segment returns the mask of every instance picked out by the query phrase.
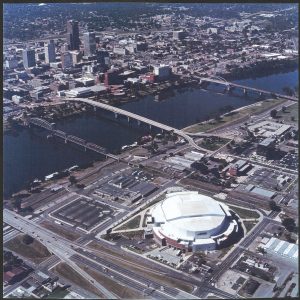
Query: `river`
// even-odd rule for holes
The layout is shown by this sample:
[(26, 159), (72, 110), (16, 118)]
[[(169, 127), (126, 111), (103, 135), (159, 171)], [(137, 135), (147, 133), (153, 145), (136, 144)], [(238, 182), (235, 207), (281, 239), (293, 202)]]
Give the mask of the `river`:
[[(13, 193), (18, 191), (24, 187), (26, 183), (36, 178), (42, 178), (46, 175), (72, 166), (86, 163), (90, 161), (103, 158), (99, 155), (91, 152), (85, 152), (73, 145), (60, 142), (53, 142), (51, 139), (47, 140), (42, 130), (29, 130), (24, 128), (13, 133), (4, 133), (4, 197), (8, 197)], [(248, 99), (241, 97), (236, 97), (225, 94), (207, 91), (196, 88), (187, 88), (174, 91), (165, 100), (156, 101), (154, 96), (146, 96), (136, 102), (127, 103), (121, 106), (124, 109), (150, 118), (176, 128), (182, 128), (209, 118), (226, 106), (237, 108), (256, 102), (256, 97), (250, 95)], [(99, 111), (95, 113), (86, 113), (56, 122), (58, 129), (85, 139), (107, 148), (109, 152), (118, 151), (122, 145), (133, 143), (139, 137), (149, 132), (149, 128), (145, 125), (138, 126), (136, 121), (132, 120), (129, 125), (126, 118), (115, 119), (112, 113)], [(234, 81), (241, 84), (281, 93), (284, 86), (295, 87), (298, 83), (298, 70), (293, 72), (281, 73), (264, 77)], [(216, 91), (215, 87), (208, 88)]]

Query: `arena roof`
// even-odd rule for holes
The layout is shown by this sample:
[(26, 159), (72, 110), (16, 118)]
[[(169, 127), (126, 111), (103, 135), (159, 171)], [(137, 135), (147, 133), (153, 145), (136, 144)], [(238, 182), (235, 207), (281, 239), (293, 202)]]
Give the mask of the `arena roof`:
[(219, 234), (223, 227), (226, 216), (230, 214), (227, 206), (207, 196), (199, 194), (198, 192), (185, 191), (183, 192), (175, 192), (167, 194), (165, 199), (157, 204), (153, 209), (151, 213), (154, 219), (154, 223), (158, 224), (161, 223), (160, 226), (163, 234), (171, 238), (176, 239), (192, 240), (200, 238), (209, 238), (214, 235)]

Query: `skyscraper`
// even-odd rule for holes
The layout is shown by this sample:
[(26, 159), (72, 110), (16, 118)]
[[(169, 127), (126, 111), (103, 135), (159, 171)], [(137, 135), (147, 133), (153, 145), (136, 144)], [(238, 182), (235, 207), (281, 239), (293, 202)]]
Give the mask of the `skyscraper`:
[(78, 22), (76, 21), (70, 20), (68, 21), (67, 22), (67, 41), (69, 46), (69, 50), (79, 50), (80, 43), (79, 36), (79, 29)]
[(33, 49), (25, 49), (22, 54), (23, 56), (23, 64), (24, 68), (27, 68), (34, 67), (36, 63), (35, 58), (35, 50)]
[(46, 44), (45, 49), (45, 59), (46, 63), (48, 63), (55, 62), (56, 60), (55, 51), (55, 47), (54, 40), (50, 40), (50, 42)]
[(61, 54), (62, 69), (65, 69), (73, 67), (73, 65), (72, 54), (69, 52), (65, 52)]
[(84, 54), (85, 56), (89, 56), (95, 53), (96, 49), (96, 42), (95, 33), (93, 32), (86, 32), (83, 37), (84, 47)]
[(101, 65), (102, 66), (109, 65), (109, 52), (105, 50), (100, 50), (99, 48), (96, 52), (96, 55), (97, 63)]

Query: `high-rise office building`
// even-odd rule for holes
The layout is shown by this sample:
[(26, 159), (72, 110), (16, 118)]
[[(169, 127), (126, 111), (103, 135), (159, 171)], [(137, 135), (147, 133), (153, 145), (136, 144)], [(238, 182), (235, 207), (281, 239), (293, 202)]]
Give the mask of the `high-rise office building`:
[(35, 58), (35, 50), (33, 49), (24, 49), (22, 55), (23, 53), (23, 64), (24, 68), (27, 68), (34, 67), (36, 63)]
[(95, 33), (93, 32), (86, 32), (83, 37), (84, 47), (84, 54), (85, 56), (89, 56), (94, 54), (96, 50), (96, 42)]
[(63, 52), (61, 55), (62, 68), (65, 69), (73, 67), (73, 65), (72, 54), (69, 52)]
[(184, 39), (187, 35), (187, 33), (185, 31), (181, 30), (177, 31), (173, 31), (173, 39), (180, 40)]
[(78, 23), (77, 21), (69, 20), (67, 23), (67, 40), (69, 48), (69, 50), (79, 50), (80, 45), (79, 32), (79, 28)]
[(56, 61), (55, 48), (54, 40), (50, 40), (50, 42), (46, 44), (45, 49), (45, 62), (47, 63), (51, 63)]
[(97, 63), (101, 65), (102, 66), (109, 65), (109, 52), (105, 50), (98, 50), (97, 49), (96, 54)]

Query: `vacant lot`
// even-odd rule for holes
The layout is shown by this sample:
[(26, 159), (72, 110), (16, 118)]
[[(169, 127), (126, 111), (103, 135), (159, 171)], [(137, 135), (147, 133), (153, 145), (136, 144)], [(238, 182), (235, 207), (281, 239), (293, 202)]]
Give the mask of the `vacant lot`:
[(104, 298), (104, 295), (84, 278), (74, 270), (65, 263), (59, 263), (59, 264), (55, 266), (51, 271), (55, 272), (69, 280), (82, 288), (92, 293), (101, 297), (102, 298)]
[(260, 215), (255, 211), (233, 206), (229, 206), (230, 208), (240, 216), (240, 218), (245, 219), (258, 219)]
[(226, 125), (228, 125), (233, 122), (237, 122), (240, 120), (242, 123), (247, 116), (258, 114), (269, 109), (278, 105), (285, 102), (287, 100), (279, 99), (269, 99), (271, 100), (266, 100), (256, 103), (256, 105), (250, 106), (240, 110), (233, 112), (228, 113), (220, 120), (212, 120), (206, 123), (201, 123), (195, 124), (184, 129), (187, 132), (193, 133), (200, 132), (204, 132)]
[(229, 139), (216, 137), (208, 137), (210, 138), (205, 138), (201, 141), (200, 146), (204, 148), (209, 150), (214, 151), (218, 149), (223, 146), (230, 141)]
[(254, 221), (243, 221), (244, 224), (247, 231), (248, 232), (258, 223)]
[(46, 247), (36, 240), (34, 240), (31, 244), (27, 245), (23, 242), (23, 240), (24, 234), (20, 234), (3, 245), (5, 247), (12, 251), (21, 255), (26, 258), (30, 259), (31, 260), (35, 263), (40, 263), (46, 259), (47, 258), (51, 256), (51, 254)]
[(111, 291), (115, 294), (122, 299), (140, 299), (143, 297), (142, 296), (139, 292), (124, 286), (120, 284), (98, 272), (82, 264), (77, 265), (84, 270), (90, 275), (97, 281), (103, 285), (106, 288)]
[(139, 227), (141, 219), (141, 217), (142, 216), (138, 215), (127, 222), (120, 226), (115, 228), (115, 230), (121, 230), (134, 229)]
[(40, 225), (47, 229), (48, 229), (61, 236), (65, 238), (71, 240), (69, 241), (73, 241), (79, 238), (80, 236), (78, 233), (72, 232), (68, 230), (61, 225), (56, 225), (47, 221), (43, 221)]

